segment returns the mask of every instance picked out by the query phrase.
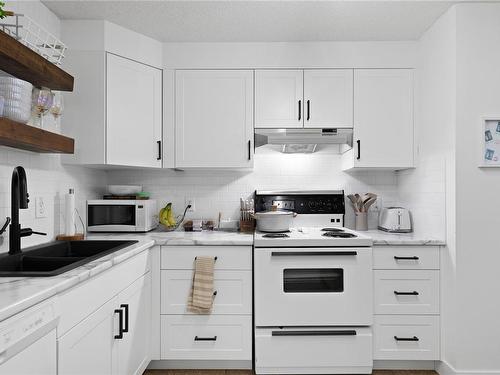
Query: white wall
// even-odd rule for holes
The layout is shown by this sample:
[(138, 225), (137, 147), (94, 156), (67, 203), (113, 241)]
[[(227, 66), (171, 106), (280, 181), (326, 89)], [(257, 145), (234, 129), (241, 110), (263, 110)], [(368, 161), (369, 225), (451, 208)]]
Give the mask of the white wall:
[(455, 364), (456, 340), (455, 307), (455, 268), (456, 264), (455, 231), (455, 137), (456, 107), (456, 15), (455, 8), (451, 8), (423, 35), (418, 44), (417, 82), (416, 99), (416, 123), (418, 150), (416, 161), (416, 169), (398, 172), (398, 191), (404, 205), (411, 209), (415, 220), (415, 230), (417, 234), (433, 235), (438, 238), (445, 238), (447, 245), (441, 253), (441, 300), (442, 358), (451, 364)]
[(415, 68), (416, 58), (416, 42), (305, 42), (301, 43), (164, 43), (163, 48), (163, 55), (164, 66), (171, 69), (182, 68), (306, 68), (405, 68)]
[[(341, 171), (340, 156), (329, 152), (317, 152), (311, 155), (289, 155), (257, 149), (254, 170), (245, 172), (225, 171), (187, 171), (183, 172), (165, 171), (112, 171), (108, 173), (110, 183), (142, 183), (162, 205), (171, 200), (178, 212), (184, 208), (185, 198), (195, 197), (197, 211), (191, 217), (216, 218), (219, 211), (226, 217), (237, 217), (240, 197), (248, 197), (255, 189), (345, 189), (346, 193), (370, 191), (379, 194), (384, 205), (398, 205), (396, 178), (395, 172), (359, 172), (355, 174), (348, 174)], [(212, 68), (321, 67), (337, 68), (344, 67), (400, 67), (411, 68), (416, 66), (416, 42), (319, 42), (312, 43), (164, 43), (164, 67), (169, 69), (184, 68)], [(353, 227), (354, 221), (351, 205), (347, 204), (346, 224)], [(376, 228), (378, 212), (372, 211), (370, 215), (370, 228)]]
[(456, 367), (467, 372), (492, 371), (500, 375), (500, 274), (499, 270), (500, 260), (499, 229), (500, 225), (499, 206), (495, 198), (500, 190), (500, 169), (478, 169), (478, 160), (481, 116), (496, 115), (500, 117), (500, 3), (487, 4), (461, 4), (456, 6), (457, 44), (457, 63), (456, 67), (457, 79), (456, 152), (456, 208), (457, 294), (457, 340), (459, 344), (456, 354)]
[[(250, 171), (158, 171), (144, 170), (130, 171), (118, 170), (108, 172), (109, 182), (118, 184), (141, 183), (147, 191), (163, 205), (171, 201), (176, 212), (181, 213), (185, 203), (185, 198), (195, 198), (196, 210), (190, 217), (197, 218), (216, 219), (219, 211), (222, 212), (224, 218), (238, 218), (239, 199), (249, 197), (255, 190), (334, 189), (345, 189), (346, 193), (361, 192), (373, 192), (380, 195), (384, 204), (392, 205), (398, 202), (395, 172), (366, 172), (354, 175), (347, 174), (340, 170), (340, 155), (320, 151), (313, 154), (283, 154), (279, 152), (257, 150), (254, 161), (254, 168)], [(346, 204), (347, 212), (346, 223), (351, 227), (354, 223), (354, 217), (350, 204)], [(372, 212), (370, 218), (371, 228), (376, 227), (378, 213)]]
[[(101, 194), (102, 186), (106, 185), (106, 172), (93, 170), (80, 167), (70, 167), (62, 166), (59, 155), (40, 154), (21, 151), (5, 147), (0, 147), (0, 221), (2, 225), (5, 217), (10, 216), (10, 189), (12, 169), (19, 164), (26, 169), (30, 199), (29, 209), (20, 211), (20, 220), (23, 227), (30, 227), (38, 231), (47, 232), (49, 236), (34, 236), (22, 238), (22, 247), (49, 241), (64, 230), (63, 217), (64, 208), (61, 204), (64, 200), (64, 195), (70, 187), (75, 188), (77, 201), (76, 207), (82, 215), (85, 215), (85, 199), (94, 198)], [(9, 1), (5, 8), (29, 16), (55, 35), (60, 35), (60, 23), (57, 17), (42, 4), (38, 1)], [(40, 196), (44, 198), (47, 209), (47, 218), (35, 218), (35, 199)], [(8, 251), (8, 232), (0, 237), (0, 252)], [(49, 114), (45, 122), (46, 128), (54, 129), (55, 125)], [(62, 119), (62, 126), (64, 129), (64, 113)]]

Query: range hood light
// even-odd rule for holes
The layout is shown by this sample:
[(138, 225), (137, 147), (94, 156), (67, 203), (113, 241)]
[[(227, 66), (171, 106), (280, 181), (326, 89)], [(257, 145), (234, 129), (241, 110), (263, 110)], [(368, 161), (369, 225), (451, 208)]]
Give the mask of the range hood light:
[(282, 148), (282, 152), (285, 153), (311, 153), (315, 152), (317, 145), (318, 144), (283, 144)]

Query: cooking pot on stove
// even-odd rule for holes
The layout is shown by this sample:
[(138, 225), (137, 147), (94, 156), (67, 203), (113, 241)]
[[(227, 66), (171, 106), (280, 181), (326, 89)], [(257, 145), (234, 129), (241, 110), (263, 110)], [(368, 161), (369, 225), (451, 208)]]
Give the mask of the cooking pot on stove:
[(273, 206), (271, 211), (256, 212), (254, 215), (257, 223), (257, 230), (263, 232), (270, 232), (274, 233), (279, 232), (285, 232), (289, 231), (291, 226), (292, 220), (297, 214), (291, 211), (286, 211), (278, 210), (277, 206)]

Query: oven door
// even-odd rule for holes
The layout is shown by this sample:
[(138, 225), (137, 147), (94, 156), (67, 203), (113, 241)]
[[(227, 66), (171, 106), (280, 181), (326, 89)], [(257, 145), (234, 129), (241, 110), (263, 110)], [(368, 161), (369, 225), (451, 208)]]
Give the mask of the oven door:
[(256, 325), (261, 327), (284, 326), (322, 326), (331, 325), (342, 326), (371, 325), (373, 318), (372, 266), (372, 248), (257, 248), (254, 253), (255, 287), (255, 313)]
[(137, 211), (135, 202), (131, 202), (129, 203), (125, 201), (119, 202), (110, 201), (105, 203), (87, 203), (87, 228), (89, 232), (135, 232), (137, 227)]

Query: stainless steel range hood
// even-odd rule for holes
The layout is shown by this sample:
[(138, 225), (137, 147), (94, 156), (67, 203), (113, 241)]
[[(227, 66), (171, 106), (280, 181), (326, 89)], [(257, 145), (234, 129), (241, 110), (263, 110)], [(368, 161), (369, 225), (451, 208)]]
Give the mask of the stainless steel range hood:
[(281, 145), (283, 153), (310, 153), (315, 151), (318, 145), (340, 145), (343, 150), (347, 149), (352, 147), (352, 141), (353, 133), (352, 129), (346, 128), (314, 129), (310, 128), (289, 128), (285, 129), (255, 129), (255, 146), (258, 147), (266, 145)]

